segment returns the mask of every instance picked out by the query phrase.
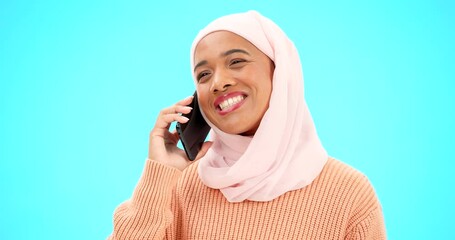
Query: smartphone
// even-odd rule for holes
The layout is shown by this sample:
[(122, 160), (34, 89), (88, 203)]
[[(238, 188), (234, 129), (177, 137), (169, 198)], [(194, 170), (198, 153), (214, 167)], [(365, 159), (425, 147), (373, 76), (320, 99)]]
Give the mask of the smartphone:
[(193, 95), (194, 97), (192, 103), (188, 106), (192, 107), (192, 111), (188, 114), (181, 114), (189, 119), (189, 121), (183, 124), (177, 122), (176, 127), (181, 142), (188, 158), (192, 161), (195, 159), (210, 130), (210, 126), (207, 124), (202, 115), (199, 108), (196, 90)]

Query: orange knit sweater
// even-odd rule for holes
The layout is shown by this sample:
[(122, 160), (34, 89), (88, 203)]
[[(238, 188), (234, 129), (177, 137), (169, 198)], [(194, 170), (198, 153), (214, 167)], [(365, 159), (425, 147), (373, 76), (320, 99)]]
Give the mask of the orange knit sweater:
[(365, 176), (349, 166), (335, 159), (330, 158), (319, 176), (309, 185), (304, 188), (289, 192), (269, 202), (258, 202), (246, 201), (239, 203), (228, 203), (220, 191), (205, 186), (200, 180), (197, 173), (197, 162), (188, 167), (183, 173), (175, 169), (147, 159), (144, 171), (131, 199), (121, 204), (114, 213), (114, 230), (109, 239), (386, 239), (381, 207), (373, 188)]

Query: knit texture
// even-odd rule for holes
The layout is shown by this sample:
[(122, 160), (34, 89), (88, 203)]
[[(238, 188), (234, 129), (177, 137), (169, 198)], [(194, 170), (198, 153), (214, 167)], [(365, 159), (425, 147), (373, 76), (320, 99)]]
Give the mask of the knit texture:
[(291, 191), (271, 201), (265, 202), (244, 201), (239, 203), (229, 203), (219, 190), (209, 188), (202, 183), (197, 175), (197, 162), (188, 167), (183, 173), (176, 169), (168, 167), (148, 159), (144, 171), (131, 199), (121, 204), (114, 213), (114, 230), (109, 239), (386, 239), (385, 230), (381, 206), (370, 182), (364, 175), (351, 167), (330, 157), (321, 174), (309, 185), (302, 189)]

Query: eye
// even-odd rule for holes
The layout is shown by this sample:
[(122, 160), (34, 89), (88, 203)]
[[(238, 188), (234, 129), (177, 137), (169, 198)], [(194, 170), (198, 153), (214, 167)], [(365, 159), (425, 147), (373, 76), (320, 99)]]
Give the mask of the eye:
[(207, 78), (207, 77), (210, 73), (208, 71), (204, 71), (200, 73), (197, 75), (197, 82), (200, 82)]
[(245, 62), (247, 61), (243, 59), (234, 59), (232, 60), (231, 60), (229, 65), (231, 66), (234, 65)]

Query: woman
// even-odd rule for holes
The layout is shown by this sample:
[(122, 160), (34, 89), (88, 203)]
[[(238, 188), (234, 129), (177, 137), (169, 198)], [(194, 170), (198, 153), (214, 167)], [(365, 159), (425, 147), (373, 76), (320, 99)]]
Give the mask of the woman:
[(211, 142), (204, 143), (194, 163), (189, 161), (183, 151), (177, 147), (178, 135), (169, 131), (170, 124), (175, 121), (183, 123), (189, 120), (180, 114), (192, 111), (188, 106), (194, 99), (189, 97), (161, 111), (150, 135), (149, 154), (144, 171), (131, 199), (118, 207), (114, 215), (114, 230), (110, 239), (354, 239), (386, 239), (381, 207), (373, 188), (366, 177), (354, 169), (328, 156), (319, 140), (311, 117), (303, 97), (303, 80), (298, 53), (293, 44), (276, 24), (254, 11), (220, 17), (201, 31), (195, 39), (191, 51), (191, 64), (197, 90), (200, 109), (211, 128)]

